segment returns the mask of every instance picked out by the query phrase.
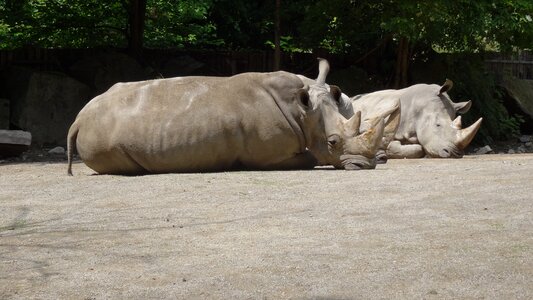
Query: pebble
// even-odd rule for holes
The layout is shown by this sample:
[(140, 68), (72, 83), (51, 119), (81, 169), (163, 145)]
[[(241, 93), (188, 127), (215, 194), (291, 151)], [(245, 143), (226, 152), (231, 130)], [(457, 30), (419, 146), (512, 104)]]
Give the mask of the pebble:
[(521, 135), (519, 139), (520, 141), (520, 142), (524, 143), (532, 141), (532, 136), (530, 135), (522, 135), (522, 137)]
[(63, 147), (59, 146), (57, 147), (56, 147), (48, 151), (49, 154), (56, 154), (60, 155), (61, 154), (65, 154), (65, 149)]
[(489, 153), (493, 151), (493, 149), (488, 145), (485, 146), (480, 148), (475, 152), (477, 155), (481, 155)]

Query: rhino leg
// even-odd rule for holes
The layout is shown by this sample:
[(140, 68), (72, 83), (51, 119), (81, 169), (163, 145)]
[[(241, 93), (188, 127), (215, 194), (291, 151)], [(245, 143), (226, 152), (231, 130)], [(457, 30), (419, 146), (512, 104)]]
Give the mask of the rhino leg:
[(386, 153), (389, 158), (421, 158), (425, 156), (425, 152), (420, 144), (412, 144), (402, 145), (400, 141), (395, 140), (391, 142), (388, 146)]
[(102, 152), (91, 155), (83, 159), (86, 165), (100, 174), (111, 174), (134, 175), (139, 175), (146, 174), (147, 170), (140, 165), (130, 154), (124, 151), (109, 151), (105, 152)]
[(290, 158), (281, 161), (276, 163), (270, 164), (264, 167), (264, 169), (275, 170), (289, 170), (308, 169), (312, 169), (317, 165), (317, 161), (315, 157), (309, 152), (303, 152), (305, 153), (300, 153)]

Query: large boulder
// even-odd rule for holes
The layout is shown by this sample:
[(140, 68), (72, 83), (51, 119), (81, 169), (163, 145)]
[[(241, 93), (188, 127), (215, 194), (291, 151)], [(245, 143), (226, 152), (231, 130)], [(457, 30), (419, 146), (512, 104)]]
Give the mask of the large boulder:
[(23, 152), (27, 150), (31, 144), (32, 138), (31, 133), (25, 131), (17, 130), (4, 130), (0, 129), (0, 158), (10, 157), (19, 155)]
[(142, 66), (133, 58), (125, 54), (114, 52), (109, 52), (86, 58), (79, 61), (70, 66), (69, 71), (73, 77), (95, 88), (98, 94), (105, 92), (109, 87), (118, 82), (127, 82), (143, 80), (148, 77)]
[(533, 80), (526, 80), (517, 78), (510, 75), (503, 75), (501, 85), (505, 92), (504, 95), (504, 104), (511, 115), (521, 117), (522, 121), (520, 125), (521, 132), (530, 134), (533, 133)]
[(507, 92), (516, 102), (523, 112), (533, 118), (533, 80), (525, 80), (516, 78), (516, 77), (506, 75), (503, 76), (502, 85)]
[(16, 68), (12, 76), (8, 76), (6, 85), (11, 86), (10, 92), (12, 109), (11, 122), (15, 127), (32, 132), (34, 145), (65, 145), (67, 132), (69, 127), (82, 107), (94, 96), (92, 89), (86, 85), (62, 73), (55, 73), (34, 71), (27, 69)]

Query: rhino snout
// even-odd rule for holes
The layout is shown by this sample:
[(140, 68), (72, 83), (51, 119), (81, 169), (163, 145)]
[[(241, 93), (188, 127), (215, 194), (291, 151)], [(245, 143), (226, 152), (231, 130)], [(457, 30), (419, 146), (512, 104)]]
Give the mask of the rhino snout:
[(342, 155), (341, 158), (341, 163), (342, 167), (346, 170), (354, 170), (371, 169), (375, 169), (376, 165), (376, 159), (375, 157), (369, 158), (366, 157), (361, 155)]
[(454, 148), (444, 148), (440, 150), (439, 150), (437, 154), (433, 157), (448, 158), (459, 158), (463, 157), (464, 153), (464, 151)]

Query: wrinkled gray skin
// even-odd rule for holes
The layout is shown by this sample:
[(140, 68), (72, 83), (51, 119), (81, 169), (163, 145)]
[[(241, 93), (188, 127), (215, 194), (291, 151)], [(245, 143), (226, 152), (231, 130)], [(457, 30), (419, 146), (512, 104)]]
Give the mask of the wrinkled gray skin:
[[(94, 98), (81, 110), (68, 132), (68, 174), (72, 175), (72, 155), (75, 146), (83, 162), (92, 169), (101, 174), (127, 174), (131, 175), (151, 173), (215, 171), (237, 169), (298, 169), (311, 168), (317, 165), (333, 165), (337, 168), (353, 169), (374, 168), (375, 162), (365, 156), (376, 148), (383, 132), (383, 123), (362, 134), (359, 133), (359, 114), (347, 121), (337, 110), (341, 92), (337, 87), (328, 91), (323, 81), (307, 87), (296, 75), (285, 72), (268, 73), (245, 73), (230, 77), (185, 77), (116, 84), (103, 94)], [(321, 62), (319, 76), (325, 79), (328, 69), (327, 62)]]
[[(377, 117), (385, 117), (385, 126), (382, 140), (376, 155), (377, 163), (386, 163), (388, 157), (386, 152), (390, 144), (394, 139), (400, 123), (401, 111), (401, 103), (399, 98), (391, 97), (379, 99), (372, 99), (372, 101), (366, 101), (371, 99), (370, 98), (360, 101), (349, 101), (352, 105), (352, 112), (361, 112), (361, 116), (363, 121), (361, 124), (361, 131), (366, 131), (371, 121), (372, 120)], [(343, 114), (349, 116), (349, 112)]]
[[(387, 161), (386, 150), (389, 144), (393, 140), (400, 121), (400, 102), (398, 98), (391, 98), (383, 99), (377, 102), (371, 101), (362, 101), (354, 102), (346, 95), (342, 93), (338, 103), (339, 112), (346, 118), (352, 118), (358, 110), (361, 114), (361, 122), (359, 130), (361, 132), (365, 132), (376, 126), (377, 123), (383, 120), (384, 124), (383, 136), (379, 145), (376, 151), (373, 155), (376, 159), (376, 163), (384, 163)], [(305, 84), (312, 84), (316, 81), (302, 75), (298, 75)], [(330, 85), (325, 84), (327, 88), (330, 89)]]
[(389, 143), (386, 152), (388, 158), (417, 158), (424, 157), (459, 158), (464, 155), (464, 150), (474, 137), (482, 122), (482, 117), (468, 128), (462, 128), (461, 117), (456, 117), (457, 113), (465, 113), (471, 108), (471, 101), (453, 103), (447, 93), (453, 86), (452, 81), (448, 80), (441, 86), (433, 84), (419, 84), (398, 90), (385, 90), (352, 97), (353, 106), (367, 106), (362, 109), (372, 109), (372, 105), (376, 105), (384, 101), (393, 101), (398, 98), (401, 103), (401, 116), (399, 125), (393, 140)]

